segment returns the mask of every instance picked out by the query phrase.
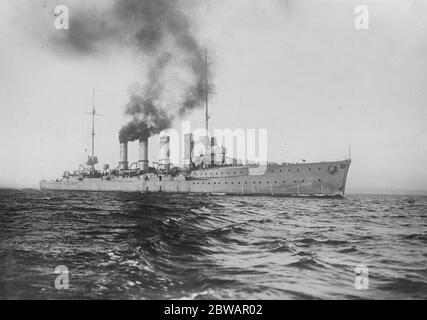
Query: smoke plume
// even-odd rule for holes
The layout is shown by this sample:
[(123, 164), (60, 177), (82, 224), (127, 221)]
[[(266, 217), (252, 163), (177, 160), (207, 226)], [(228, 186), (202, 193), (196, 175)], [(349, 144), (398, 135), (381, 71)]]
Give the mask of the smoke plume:
[(148, 67), (145, 84), (141, 87), (132, 90), (128, 102), (125, 107), (125, 114), (130, 117), (129, 123), (123, 126), (118, 134), (121, 142), (146, 138), (170, 127), (175, 118), (184, 116), (193, 110), (203, 105), (205, 90), (205, 73), (203, 63), (204, 51), (192, 31), (189, 16), (189, 3), (182, 0), (116, 0), (107, 8), (101, 9), (97, 8), (87, 9), (81, 12), (74, 12), (70, 17), (70, 29), (63, 37), (55, 39), (66, 45), (71, 52), (80, 55), (89, 55), (101, 52), (113, 42), (119, 48), (123, 47), (135, 49)]

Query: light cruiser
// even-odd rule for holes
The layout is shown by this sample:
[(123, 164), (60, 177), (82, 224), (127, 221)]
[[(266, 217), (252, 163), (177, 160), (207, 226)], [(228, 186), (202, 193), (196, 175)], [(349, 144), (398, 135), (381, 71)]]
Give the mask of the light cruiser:
[[(94, 165), (99, 161), (94, 154), (94, 120), (96, 113), (93, 104), (92, 113), (92, 154), (85, 166), (80, 166), (80, 169), (72, 172), (65, 172), (61, 178), (50, 181), (42, 180), (39, 187), (43, 190), (114, 191), (183, 193), (200, 193), (250, 195), (295, 196), (320, 196), (341, 197), (345, 196), (345, 187), (351, 159), (339, 161), (311, 163), (253, 164), (241, 165), (234, 159), (226, 159), (226, 149), (217, 145), (214, 138), (210, 139), (207, 135), (202, 138), (204, 150), (200, 156), (194, 156), (194, 138), (192, 134), (184, 135), (184, 154), (183, 165), (176, 167), (172, 165), (169, 158), (170, 150), (170, 137), (161, 137), (160, 142), (161, 153), (159, 163), (150, 167), (148, 157), (148, 137), (140, 137), (139, 142), (139, 161), (129, 165), (128, 158), (128, 141), (120, 141), (120, 161), (118, 166), (112, 170), (106, 164), (102, 171), (96, 170)], [(206, 133), (208, 133), (208, 105), (206, 96)]]
[[(118, 168), (111, 170), (106, 166), (102, 172), (96, 170), (92, 167), (72, 172), (65, 172), (61, 178), (53, 181), (40, 181), (40, 188), (44, 190), (114, 191), (129, 191), (146, 193), (153, 192), (184, 193), (214, 193), (244, 195), (273, 195), (296, 196), (325, 196), (344, 197), (346, 181), (351, 160), (313, 163), (292, 163), (257, 165), (242, 165), (221, 163), (201, 166), (201, 159), (196, 160), (199, 164), (190, 159), (188, 167), (171, 167), (163, 158), (163, 164), (157, 168), (149, 167), (147, 158), (148, 140), (143, 140), (138, 143), (140, 147), (138, 167), (133, 169), (127, 165), (127, 143), (121, 143), (121, 160)], [(191, 134), (188, 138), (191, 145)]]
[(116, 191), (160, 192), (181, 193), (216, 193), (246, 195), (275, 195), (298, 196), (332, 196), (343, 197), (345, 193), (345, 186), (350, 160), (342, 161), (313, 163), (274, 165), (266, 165), (264, 175), (251, 175), (251, 169), (259, 169), (254, 166), (227, 166), (202, 170), (194, 170), (190, 172), (181, 172), (175, 173), (155, 171), (143, 172), (139, 176), (129, 177), (106, 174), (99, 177), (94, 177), (81, 175), (77, 176), (65, 176), (54, 181), (40, 181), (40, 188), (44, 190)]

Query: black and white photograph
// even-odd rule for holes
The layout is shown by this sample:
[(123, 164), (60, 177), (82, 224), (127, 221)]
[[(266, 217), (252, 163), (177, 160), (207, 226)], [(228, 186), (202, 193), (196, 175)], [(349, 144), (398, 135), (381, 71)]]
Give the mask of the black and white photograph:
[(154, 312), (163, 319), (239, 316), (256, 319), (272, 311), (262, 302), (290, 300), (427, 300), (427, 0), (1, 0), (0, 5), (0, 300), (127, 300), (164, 301)]

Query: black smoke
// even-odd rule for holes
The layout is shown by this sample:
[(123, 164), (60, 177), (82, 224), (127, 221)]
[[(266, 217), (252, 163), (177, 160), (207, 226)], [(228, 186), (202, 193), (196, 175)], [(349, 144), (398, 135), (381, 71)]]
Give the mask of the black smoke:
[[(206, 90), (205, 85), (204, 51), (194, 34), (189, 18), (193, 14), (191, 5), (196, 4), (181, 0), (115, 0), (109, 8), (86, 8), (81, 12), (71, 11), (70, 16), (70, 29), (57, 40), (66, 45), (69, 51), (75, 54), (82, 55), (98, 54), (102, 52), (112, 44), (119, 48), (124, 47), (134, 49), (139, 53), (148, 69), (144, 86), (133, 90), (125, 107), (125, 114), (130, 117), (129, 123), (123, 126), (119, 133), (119, 141), (130, 141), (148, 137), (170, 127), (174, 119), (185, 115), (197, 108), (202, 106)], [(169, 80), (176, 72), (185, 74), (184, 80), (179, 81), (179, 92), (175, 92), (174, 101), (168, 94), (172, 85)]]

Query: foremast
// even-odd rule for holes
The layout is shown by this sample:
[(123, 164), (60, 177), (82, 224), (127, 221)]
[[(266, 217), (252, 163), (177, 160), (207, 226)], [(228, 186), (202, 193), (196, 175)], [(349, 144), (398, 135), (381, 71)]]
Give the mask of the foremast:
[(97, 157), (95, 157), (95, 116), (99, 116), (103, 115), (101, 114), (96, 113), (95, 106), (95, 91), (93, 88), (92, 103), (92, 111), (90, 112), (86, 112), (86, 114), (90, 114), (92, 117), (92, 122), (91, 143), (91, 155), (88, 160), (87, 163), (91, 168), (91, 172), (95, 171), (94, 165), (98, 163)]

